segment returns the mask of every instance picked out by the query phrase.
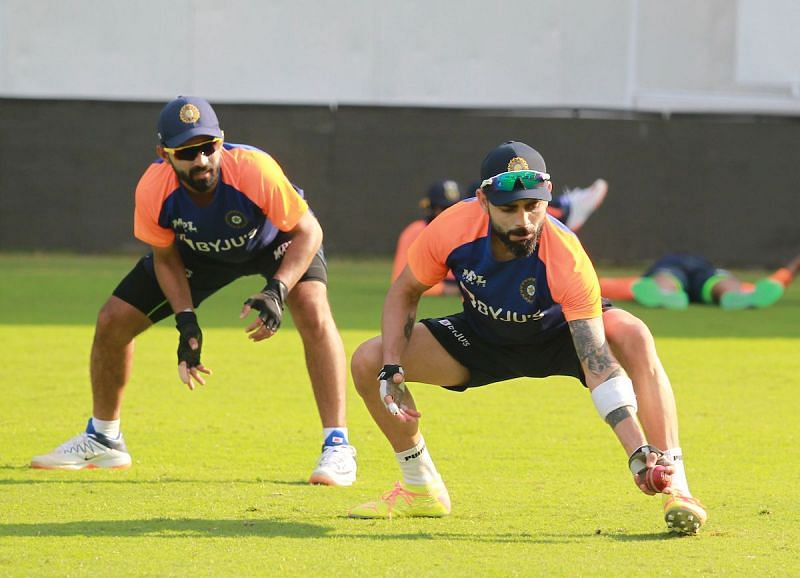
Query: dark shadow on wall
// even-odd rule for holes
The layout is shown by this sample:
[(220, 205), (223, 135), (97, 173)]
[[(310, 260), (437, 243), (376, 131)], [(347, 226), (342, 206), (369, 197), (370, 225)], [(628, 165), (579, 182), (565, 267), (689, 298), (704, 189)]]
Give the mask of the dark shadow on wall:
[[(800, 200), (796, 191), (800, 161), (800, 118), (633, 114), (584, 111), (511, 111), (361, 107), (313, 107), (223, 104), (216, 107), (229, 141), (252, 144), (274, 155), (294, 182), (303, 187), (326, 231), (325, 244), (330, 255), (390, 255), (402, 226), (420, 215), (417, 203), (431, 181), (452, 177), (465, 185), (477, 178), (481, 160), (487, 151), (506, 139), (522, 140), (541, 150), (557, 187), (585, 186), (601, 175), (611, 183), (607, 201), (581, 231), (581, 237), (596, 263), (623, 264), (646, 262), (667, 252), (684, 251), (702, 254), (729, 267), (772, 267), (792, 257), (800, 246), (800, 230), (796, 223)], [(155, 123), (162, 103), (2, 99), (0, 103), (0, 153), (5, 162), (0, 177), (0, 250), (66, 250), (83, 252), (142, 251), (132, 234), (133, 191), (140, 175), (155, 156)]]

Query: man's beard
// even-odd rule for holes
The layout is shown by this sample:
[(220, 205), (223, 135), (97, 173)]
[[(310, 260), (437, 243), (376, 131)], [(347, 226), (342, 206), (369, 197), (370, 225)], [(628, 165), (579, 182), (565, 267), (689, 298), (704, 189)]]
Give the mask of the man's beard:
[[(503, 232), (498, 229), (492, 221), (491, 228), (493, 233), (509, 250), (515, 258), (522, 258), (527, 257), (533, 254), (537, 248), (542, 229), (542, 224), (537, 225), (529, 228), (518, 228)], [(533, 233), (533, 235), (530, 239), (526, 239), (519, 241), (511, 241), (510, 235), (520, 236), (524, 236)]]
[(205, 173), (206, 169), (194, 167), (188, 172), (180, 171), (176, 171), (180, 181), (193, 191), (200, 193), (208, 193), (213, 191), (217, 186), (219, 175), (219, 168), (209, 167), (211, 172), (207, 177), (201, 178), (197, 175)]

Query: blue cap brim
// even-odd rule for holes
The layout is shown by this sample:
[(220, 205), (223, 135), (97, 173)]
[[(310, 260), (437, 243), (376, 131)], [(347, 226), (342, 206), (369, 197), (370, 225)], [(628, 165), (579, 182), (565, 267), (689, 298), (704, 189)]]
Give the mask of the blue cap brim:
[(174, 136), (163, 143), (167, 147), (172, 148), (179, 147), (195, 136), (208, 136), (212, 138), (222, 138), (223, 134), (220, 128), (202, 127), (198, 126), (184, 131), (179, 134)]
[(534, 199), (548, 201), (552, 201), (552, 195), (546, 185), (532, 189), (522, 189), (511, 191), (499, 191), (488, 187), (483, 190), (491, 204), (495, 205), (506, 205), (521, 199)]

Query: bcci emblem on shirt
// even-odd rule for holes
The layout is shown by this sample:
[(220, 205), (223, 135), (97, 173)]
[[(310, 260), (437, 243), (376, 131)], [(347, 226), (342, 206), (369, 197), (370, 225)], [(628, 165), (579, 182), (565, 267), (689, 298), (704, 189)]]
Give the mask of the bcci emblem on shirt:
[(527, 302), (532, 304), (534, 302), (536, 290), (536, 283), (535, 278), (531, 277), (523, 280), (520, 286), (519, 291), (522, 298)]
[(248, 225), (248, 221), (244, 214), (237, 210), (232, 210), (225, 214), (225, 221), (227, 225), (233, 228), (239, 229), (244, 227)]

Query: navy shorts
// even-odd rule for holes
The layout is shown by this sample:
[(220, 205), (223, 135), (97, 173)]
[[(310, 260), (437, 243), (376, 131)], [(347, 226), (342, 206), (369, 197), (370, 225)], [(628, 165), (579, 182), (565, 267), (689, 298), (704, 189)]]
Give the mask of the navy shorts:
[(727, 271), (717, 268), (709, 261), (703, 257), (689, 254), (671, 254), (656, 261), (643, 275), (649, 277), (661, 272), (665, 272), (673, 276), (681, 283), (691, 302), (698, 303), (706, 303), (711, 301), (710, 292), (711, 287), (720, 279), (730, 275)]
[(585, 385), (585, 377), (575, 350), (570, 330), (567, 324), (554, 330), (552, 336), (543, 343), (502, 345), (484, 339), (473, 333), (462, 312), (444, 317), (423, 319), (419, 321), (428, 328), (434, 337), (454, 359), (467, 368), (471, 375), (466, 383), (444, 387), (454, 391), (460, 391), (518, 377), (528, 377), (541, 378), (558, 375), (575, 377)]
[[(281, 247), (289, 238), (280, 233), (269, 246), (249, 260), (241, 263), (227, 263), (213, 260), (187, 251), (182, 253), (192, 297), (193, 306), (198, 307), (202, 301), (238, 278), (251, 275), (261, 275), (266, 280), (275, 274), (285, 252), (285, 247)], [(155, 323), (173, 314), (171, 307), (160, 288), (154, 270), (152, 253), (141, 258), (134, 267), (113, 291), (113, 295), (130, 304), (141, 311)], [(327, 284), (327, 264), (321, 247), (300, 281), (315, 280)]]

